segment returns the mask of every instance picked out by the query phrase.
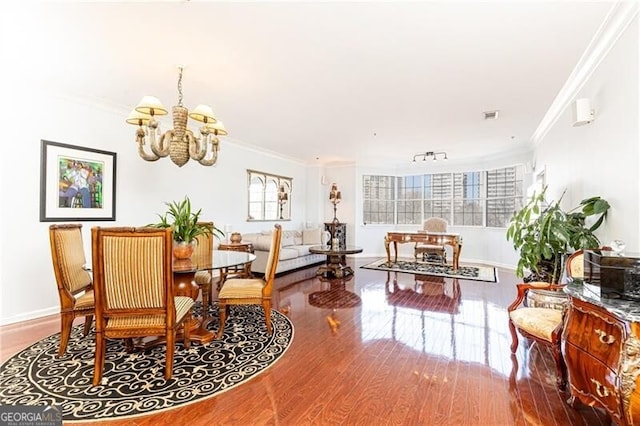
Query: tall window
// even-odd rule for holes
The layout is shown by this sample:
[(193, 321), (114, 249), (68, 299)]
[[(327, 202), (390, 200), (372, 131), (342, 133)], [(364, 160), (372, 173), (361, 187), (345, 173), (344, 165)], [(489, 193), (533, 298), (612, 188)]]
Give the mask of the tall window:
[(397, 191), (398, 195), (397, 208), (397, 224), (418, 224), (422, 223), (422, 212), (421, 208), (422, 200), (422, 176), (406, 176), (397, 178)]
[[(251, 170), (247, 170), (248, 178), (248, 221), (266, 221), (281, 220), (290, 220), (290, 209), (292, 182), (291, 178), (279, 176)], [(278, 193), (282, 188), (288, 194), (286, 202), (279, 203)], [(282, 207), (282, 215), (279, 213)]]
[(522, 208), (524, 191), (523, 188), (523, 176), (524, 172), (522, 167), (509, 167), (500, 169), (487, 171), (487, 226), (494, 227), (506, 227), (514, 213)]
[(456, 225), (479, 226), (483, 226), (484, 206), (484, 172), (465, 172), (463, 173), (455, 173), (453, 178), (454, 184), (454, 195), (453, 206), (454, 214), (453, 223)]
[(424, 175), (424, 215), (423, 219), (430, 217), (439, 217), (444, 219), (451, 224), (451, 201), (452, 197), (451, 178), (451, 174), (447, 173), (437, 174)]
[(423, 220), (429, 217), (440, 217), (457, 226), (507, 227), (511, 216), (523, 205), (523, 178), (524, 172), (522, 166), (514, 166), (494, 170), (402, 176), (402, 177), (367, 175), (363, 176), (363, 223), (406, 224), (421, 224)]
[(395, 177), (389, 176), (365, 175), (363, 178), (363, 222), (366, 224), (391, 224), (395, 223)]

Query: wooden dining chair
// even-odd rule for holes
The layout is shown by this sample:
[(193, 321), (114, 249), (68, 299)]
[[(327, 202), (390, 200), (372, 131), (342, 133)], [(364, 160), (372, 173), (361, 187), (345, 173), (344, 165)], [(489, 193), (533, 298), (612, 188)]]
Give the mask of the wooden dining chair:
[[(93, 227), (92, 232), (94, 287), (96, 306), (96, 341), (93, 386), (101, 384), (106, 350), (106, 339), (130, 339), (138, 337), (162, 336), (166, 341), (165, 380), (172, 378), (176, 333), (181, 324), (189, 324), (194, 299), (186, 296), (174, 296), (172, 261), (172, 230), (168, 228), (127, 228), (123, 227), (107, 228)], [(190, 334), (189, 327), (183, 327), (184, 345), (188, 349), (190, 345)]]
[(263, 278), (232, 278), (227, 280), (223, 285), (219, 293), (219, 302), (220, 324), (216, 339), (220, 339), (223, 335), (226, 318), (229, 312), (229, 305), (262, 305), (265, 315), (266, 327), (268, 335), (272, 333), (271, 320), (271, 299), (274, 280), (279, 258), (282, 235), (282, 230), (280, 225), (276, 224), (272, 233), (272, 237), (269, 254), (265, 269), (265, 273)]
[[(197, 260), (202, 257), (205, 261), (212, 258), (211, 257), (214, 247), (214, 233), (200, 234), (196, 237), (197, 243), (191, 258), (197, 263), (202, 263)], [(202, 296), (203, 310), (208, 308), (211, 300), (212, 282), (212, 275), (210, 271), (206, 270), (196, 271), (194, 280), (202, 290)], [(209, 227), (213, 230), (214, 222), (198, 222), (198, 224)]]
[(85, 336), (89, 333), (94, 315), (94, 294), (91, 274), (85, 268), (86, 262), (81, 230), (82, 224), (65, 224), (63, 225), (50, 225), (49, 230), (50, 246), (53, 266), (60, 302), (61, 336), (58, 356), (63, 356), (66, 351), (75, 318), (84, 316), (85, 320), (83, 332)]

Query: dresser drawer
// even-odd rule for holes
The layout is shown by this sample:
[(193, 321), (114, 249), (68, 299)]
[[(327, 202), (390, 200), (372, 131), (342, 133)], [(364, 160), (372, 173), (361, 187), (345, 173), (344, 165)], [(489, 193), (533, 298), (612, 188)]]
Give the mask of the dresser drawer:
[(603, 363), (582, 350), (569, 343), (565, 343), (564, 348), (564, 355), (568, 371), (571, 393), (584, 403), (590, 405), (594, 402), (608, 411), (611, 416), (619, 422), (623, 415), (619, 390), (620, 389), (619, 378), (615, 372)]
[(563, 337), (566, 341), (588, 353), (615, 371), (617, 371), (623, 340), (626, 336), (624, 325), (607, 313), (596, 308), (592, 305), (586, 305), (580, 301), (573, 299), (567, 315)]

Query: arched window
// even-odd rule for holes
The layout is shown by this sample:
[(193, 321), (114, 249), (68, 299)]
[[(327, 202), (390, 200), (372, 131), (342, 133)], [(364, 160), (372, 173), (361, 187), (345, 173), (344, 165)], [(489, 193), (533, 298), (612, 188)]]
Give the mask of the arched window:
[(247, 170), (248, 176), (248, 221), (262, 221), (291, 220), (291, 206), (292, 178), (270, 174), (253, 170)]

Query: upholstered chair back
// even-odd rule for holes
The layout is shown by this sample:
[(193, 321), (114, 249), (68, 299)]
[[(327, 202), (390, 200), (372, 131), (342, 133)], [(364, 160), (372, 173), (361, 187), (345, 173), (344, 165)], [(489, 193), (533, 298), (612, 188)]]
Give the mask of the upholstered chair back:
[[(191, 258), (197, 263), (207, 263), (207, 260), (211, 259), (213, 248), (214, 250), (214, 234), (207, 234), (196, 236), (197, 243)], [(210, 284), (212, 280), (212, 274), (208, 271), (204, 270), (202, 271), (197, 271), (194, 278), (196, 283), (201, 286)], [(214, 223), (212, 222), (199, 222), (198, 225), (206, 225), (213, 229)], [(204, 261), (200, 261), (197, 259), (204, 259)]]
[(584, 254), (582, 249), (576, 251), (567, 258), (566, 270), (567, 272), (567, 277), (571, 279), (582, 279), (584, 276)]
[(448, 224), (446, 220), (439, 217), (430, 217), (424, 221), (422, 229), (429, 232), (447, 232), (447, 228)]
[(50, 227), (50, 236), (54, 271), (59, 286), (63, 286), (65, 289), (73, 294), (85, 289), (92, 283), (92, 278), (89, 272), (85, 268), (86, 262), (80, 224), (71, 224), (69, 225), (54, 225)]
[[(194, 250), (193, 256), (199, 257), (204, 256), (208, 258), (212, 255), (212, 252), (214, 248), (214, 235), (210, 233), (204, 235), (200, 235), (196, 237), (197, 242), (196, 246)], [(198, 225), (205, 225), (213, 229), (215, 223), (211, 222), (199, 222)]]
[(93, 249), (98, 251), (94, 257), (94, 273), (101, 278), (96, 280), (96, 299), (102, 313), (108, 317), (117, 317), (120, 310), (140, 310), (136, 313), (127, 311), (126, 316), (136, 315), (142, 317), (149, 314), (148, 310), (159, 314), (166, 309), (171, 314), (174, 301), (171, 293), (172, 279), (171, 250), (172, 246), (171, 229), (135, 228), (102, 228), (99, 243)]

